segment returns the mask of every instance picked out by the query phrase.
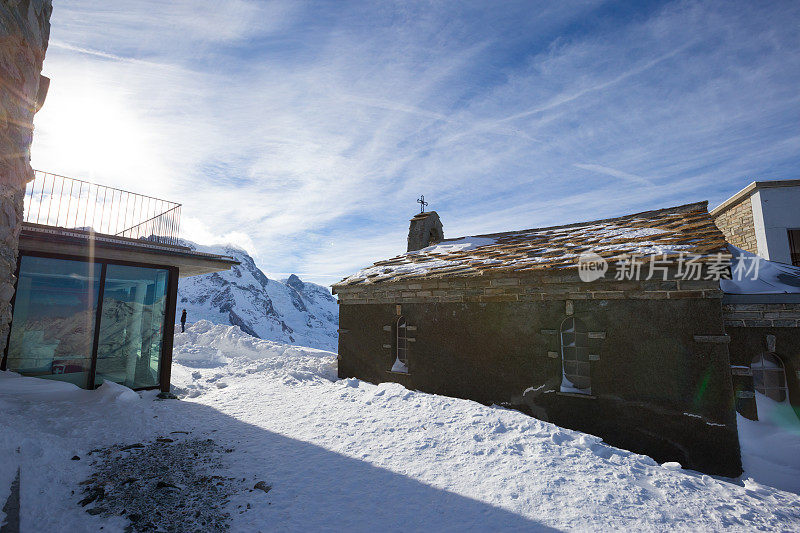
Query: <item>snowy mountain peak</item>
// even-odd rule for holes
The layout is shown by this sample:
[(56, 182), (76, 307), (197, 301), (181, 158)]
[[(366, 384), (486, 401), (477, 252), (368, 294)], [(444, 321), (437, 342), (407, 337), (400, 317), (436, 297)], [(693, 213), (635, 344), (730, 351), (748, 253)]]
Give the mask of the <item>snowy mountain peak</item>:
[(216, 323), (239, 326), (246, 333), (264, 339), (330, 350), (337, 349), (338, 306), (336, 300), (327, 288), (302, 280), (293, 273), (285, 282), (269, 279), (245, 250), (233, 245), (202, 246), (185, 240), (184, 245), (194, 250), (231, 256), (241, 263), (228, 271), (180, 279), (179, 283), (178, 306), (178, 317), (182, 309), (186, 308), (189, 324), (203, 319)]
[(302, 291), (304, 284), (298, 276), (292, 273), (287, 279), (285, 283), (299, 291)]

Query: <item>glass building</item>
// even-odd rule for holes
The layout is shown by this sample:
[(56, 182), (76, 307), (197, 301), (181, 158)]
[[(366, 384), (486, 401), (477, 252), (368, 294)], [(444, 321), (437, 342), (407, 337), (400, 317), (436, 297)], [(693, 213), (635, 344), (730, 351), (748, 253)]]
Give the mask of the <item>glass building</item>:
[[(74, 207), (61, 207), (56, 219), (47, 224), (33, 222), (30, 213), (46, 207), (49, 216), (58, 211), (48, 204), (44, 193), (67, 189), (73, 191), (84, 189), (69, 178), (47, 180), (48, 174), (41, 184), (42, 193), (31, 190), (19, 242), (20, 253), (11, 327), (6, 350), (0, 363), (0, 369), (14, 371), (24, 375), (69, 382), (83, 388), (93, 389), (110, 380), (134, 389), (158, 389), (169, 393), (170, 369), (177, 296), (178, 278), (226, 270), (238, 262), (229, 257), (198, 252), (182, 245), (177, 238), (177, 225), (172, 219), (158, 220), (173, 215), (176, 207), (154, 217), (145, 212), (145, 229), (125, 218), (133, 209), (132, 205), (117, 206), (116, 220), (123, 220), (117, 229), (109, 226), (115, 215), (110, 212), (98, 222), (108, 233), (97, 233), (87, 228), (64, 228), (64, 222), (74, 218), (77, 223), (96, 207), (81, 195), (58, 199), (58, 206), (88, 206), (79, 211)], [(123, 198), (137, 208), (145, 204), (146, 197), (94, 185), (94, 199), (103, 198), (104, 207), (113, 198)]]
[(82, 387), (99, 386), (105, 379), (134, 388), (158, 387), (164, 333), (166, 328), (169, 269), (82, 261), (25, 255), (21, 258), (6, 368), (24, 374), (71, 382)]
[(19, 261), (17, 288), (13, 304), (13, 318), (3, 368), (24, 375), (71, 382), (83, 388), (95, 388), (107, 380), (135, 389), (168, 388), (169, 372), (165, 366), (170, 362), (177, 292), (177, 280), (181, 273), (177, 266), (115, 262), (95, 257), (93, 261), (23, 251)]

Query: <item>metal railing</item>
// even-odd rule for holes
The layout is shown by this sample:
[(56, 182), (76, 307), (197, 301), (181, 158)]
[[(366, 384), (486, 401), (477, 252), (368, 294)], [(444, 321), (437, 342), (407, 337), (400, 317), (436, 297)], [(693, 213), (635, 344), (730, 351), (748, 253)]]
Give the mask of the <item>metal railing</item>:
[(25, 211), (24, 218), (26, 222), (70, 229), (86, 230), (109, 235), (145, 240), (162, 244), (177, 245), (178, 241), (181, 204), (106, 186), (98, 185), (82, 180), (36, 170), (34, 180), (27, 185), (25, 197)]

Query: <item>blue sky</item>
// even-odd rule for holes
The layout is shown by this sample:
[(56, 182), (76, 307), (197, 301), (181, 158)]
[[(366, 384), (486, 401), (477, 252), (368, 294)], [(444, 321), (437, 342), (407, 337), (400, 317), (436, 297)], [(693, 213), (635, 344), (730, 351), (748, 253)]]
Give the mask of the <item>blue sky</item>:
[(128, 2), (58, 0), (53, 8), (51, 42), (43, 70), (53, 79), (47, 101), (37, 117), (32, 166), (183, 203), (183, 236), (203, 243), (232, 242), (247, 248), (267, 274), (279, 278), (294, 272), (306, 279), (328, 285), (373, 261), (404, 252), (407, 228), (422, 193), (442, 218), (446, 237), (568, 223), (705, 200), (713, 207), (751, 181), (796, 178), (800, 155), (800, 2), (282, 2), (204, 0)]

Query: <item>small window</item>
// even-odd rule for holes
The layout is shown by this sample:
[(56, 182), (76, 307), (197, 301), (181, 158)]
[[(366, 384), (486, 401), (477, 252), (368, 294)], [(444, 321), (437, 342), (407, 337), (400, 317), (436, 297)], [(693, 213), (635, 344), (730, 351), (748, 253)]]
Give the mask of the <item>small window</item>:
[(583, 322), (578, 319), (570, 317), (563, 322), (560, 333), (562, 356), (562, 377), (561, 392), (566, 392), (586, 394), (591, 394), (588, 332)]
[(789, 229), (788, 232), (788, 236), (790, 252), (790, 256), (792, 265), (796, 266), (800, 266), (800, 229)]
[(406, 321), (404, 317), (400, 317), (397, 321), (396, 326), (396, 342), (395, 347), (396, 355), (396, 359), (392, 368), (392, 372), (408, 373), (408, 348), (407, 325)]
[(768, 397), (777, 402), (782, 402), (786, 399), (787, 393), (785, 374), (783, 365), (780, 359), (772, 353), (765, 353), (754, 358), (751, 367), (753, 374), (754, 387), (756, 391)]

